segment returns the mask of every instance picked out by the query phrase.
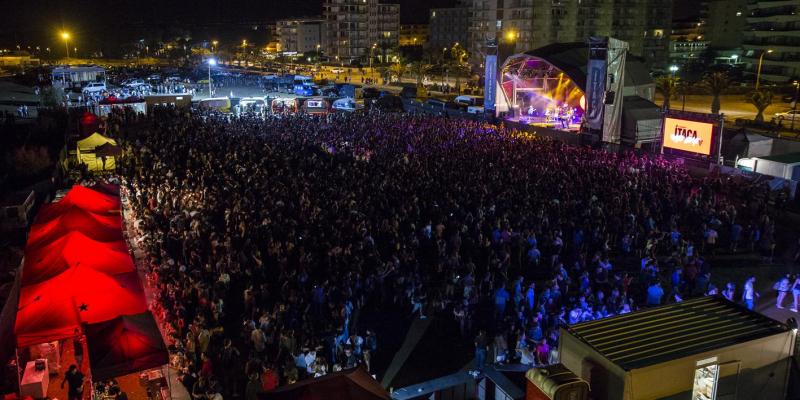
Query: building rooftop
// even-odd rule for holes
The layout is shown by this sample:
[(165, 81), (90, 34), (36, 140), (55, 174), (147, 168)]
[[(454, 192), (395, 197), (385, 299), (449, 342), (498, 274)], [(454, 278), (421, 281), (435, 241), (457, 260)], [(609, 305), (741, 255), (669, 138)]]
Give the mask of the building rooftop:
[(770, 156), (758, 157), (760, 159), (788, 164), (800, 162), (800, 153), (790, 153), (786, 154), (774, 155)]
[(568, 332), (591, 347), (607, 359), (625, 370), (631, 370), (722, 348), (788, 331), (790, 327), (720, 297), (709, 296), (604, 319), (577, 324), (566, 328)]

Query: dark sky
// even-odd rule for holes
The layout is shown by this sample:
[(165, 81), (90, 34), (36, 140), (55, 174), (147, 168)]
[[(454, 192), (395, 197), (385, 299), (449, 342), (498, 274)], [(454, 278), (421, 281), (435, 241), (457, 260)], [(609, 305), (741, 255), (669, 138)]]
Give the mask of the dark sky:
[[(225, 36), (226, 31), (237, 31), (236, 24), (246, 22), (263, 22), (290, 17), (321, 15), (321, 0), (112, 0), (0, 0), (0, 46), (11, 47), (18, 43), (50, 46), (57, 41), (56, 33), (63, 26), (73, 32), (79, 41), (97, 35), (120, 37), (139, 34), (140, 31), (172, 29), (177, 26), (190, 29), (197, 35)], [(403, 23), (426, 23), (429, 8), (451, 5), (455, 0), (393, 0), (401, 5), (401, 19)], [(258, 40), (257, 33), (253, 39)]]

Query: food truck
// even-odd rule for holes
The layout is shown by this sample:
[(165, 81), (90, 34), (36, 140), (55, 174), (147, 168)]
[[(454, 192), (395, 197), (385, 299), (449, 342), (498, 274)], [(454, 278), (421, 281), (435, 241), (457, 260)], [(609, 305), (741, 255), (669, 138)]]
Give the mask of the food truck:
[(200, 100), (198, 104), (199, 108), (204, 109), (214, 109), (223, 112), (229, 112), (231, 108), (231, 100), (227, 97), (222, 97), (218, 98), (209, 98)]
[(280, 97), (278, 98), (272, 99), (270, 106), (273, 114), (294, 113), (298, 112), (298, 100), (295, 98)]
[(332, 112), (332, 105), (331, 100), (323, 97), (314, 97), (312, 98), (304, 99), (302, 106), (303, 112), (309, 114), (327, 114)]

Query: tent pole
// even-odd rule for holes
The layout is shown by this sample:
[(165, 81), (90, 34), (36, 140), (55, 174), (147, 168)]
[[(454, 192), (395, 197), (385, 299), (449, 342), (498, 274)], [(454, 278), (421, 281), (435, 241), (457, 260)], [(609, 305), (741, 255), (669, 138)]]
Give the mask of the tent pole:
[(20, 365), (18, 350), (18, 347), (15, 347), (16, 372), (16, 376), (18, 383), (18, 390), (20, 398), (22, 398), (21, 387)]
[[(167, 374), (166, 378), (170, 399), (172, 398), (171, 378), (172, 377), (171, 372), (171, 367), (168, 358), (168, 362), (166, 365), (166, 370)], [(162, 399), (165, 400), (169, 400), (167, 399)]]

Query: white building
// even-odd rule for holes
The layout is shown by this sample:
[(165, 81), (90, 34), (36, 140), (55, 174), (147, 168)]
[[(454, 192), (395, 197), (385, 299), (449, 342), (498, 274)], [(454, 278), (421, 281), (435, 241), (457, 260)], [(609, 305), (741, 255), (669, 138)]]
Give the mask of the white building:
[(281, 20), (276, 22), (276, 32), (280, 45), (280, 51), (296, 52), (301, 53), (316, 51), (322, 43), (322, 19), (290, 19), (288, 20)]

